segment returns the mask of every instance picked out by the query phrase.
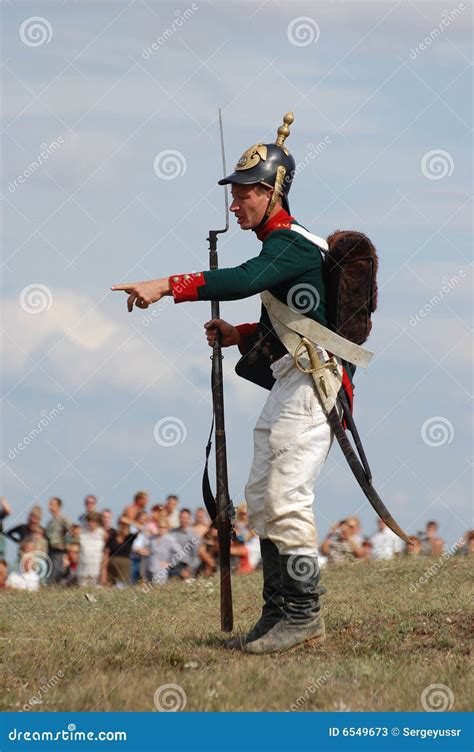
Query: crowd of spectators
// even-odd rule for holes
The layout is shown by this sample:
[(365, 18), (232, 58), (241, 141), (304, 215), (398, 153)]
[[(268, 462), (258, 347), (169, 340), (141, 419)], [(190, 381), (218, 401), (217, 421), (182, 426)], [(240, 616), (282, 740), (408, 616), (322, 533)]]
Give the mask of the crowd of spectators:
[[(114, 528), (112, 511), (107, 508), (100, 510), (96, 496), (88, 495), (84, 501), (84, 511), (75, 522), (64, 516), (62, 499), (53, 496), (48, 503), (49, 518), (44, 522), (41, 506), (32, 506), (26, 522), (3, 529), (5, 519), (13, 513), (6, 499), (0, 498), (0, 588), (36, 590), (42, 585), (95, 587), (100, 586), (121, 588), (136, 584), (160, 585), (172, 578), (184, 580), (213, 575), (217, 571), (219, 554), (217, 532), (211, 524), (205, 509), (201, 507), (193, 511), (180, 505), (177, 495), (169, 495), (163, 504), (150, 505), (148, 492), (139, 491), (118, 517)], [(320, 548), (319, 557), (321, 566), (366, 559), (390, 559), (397, 556), (439, 556), (446, 552), (446, 546), (439, 534), (438, 523), (429, 521), (424, 531), (412, 536), (410, 544), (406, 545), (379, 519), (376, 533), (370, 537), (363, 536), (359, 519), (353, 516), (332, 525)], [(231, 552), (232, 567), (238, 575), (254, 571), (260, 565), (260, 549), (258, 535), (250, 528), (245, 505), (241, 505), (236, 511)], [(468, 531), (451, 553), (470, 554), (474, 553), (474, 531)], [(5, 543), (7, 538), (18, 544), (18, 556), (10, 568), (5, 559)]]

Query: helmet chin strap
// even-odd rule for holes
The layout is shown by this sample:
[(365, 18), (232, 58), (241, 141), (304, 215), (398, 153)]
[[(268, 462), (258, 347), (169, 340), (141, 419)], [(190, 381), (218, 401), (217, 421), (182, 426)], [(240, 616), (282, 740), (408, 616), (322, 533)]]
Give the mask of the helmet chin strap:
[(285, 167), (280, 165), (277, 169), (277, 172), (272, 192), (264, 215), (260, 223), (253, 229), (258, 230), (261, 226), (265, 224), (272, 212), (278, 199), (282, 196), (282, 187), (286, 171)]

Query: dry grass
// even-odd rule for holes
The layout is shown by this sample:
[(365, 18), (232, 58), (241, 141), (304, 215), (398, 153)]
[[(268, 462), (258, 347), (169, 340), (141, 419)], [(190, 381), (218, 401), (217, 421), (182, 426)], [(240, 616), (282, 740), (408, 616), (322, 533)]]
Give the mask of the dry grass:
[[(6, 687), (2, 700), (3, 710), (19, 710), (28, 702), (32, 710), (85, 711), (154, 711), (153, 695), (162, 684), (178, 684), (187, 696), (186, 711), (322, 710), (420, 711), (422, 690), (430, 684), (446, 684), (454, 693), (453, 711), (469, 710), (468, 641), (472, 618), (469, 607), (469, 559), (450, 558), (437, 573), (413, 592), (411, 587), (434, 562), (427, 559), (349, 565), (325, 571), (324, 581), (329, 593), (323, 598), (328, 636), (322, 647), (297, 649), (281, 656), (260, 657), (228, 652), (220, 646), (226, 637), (218, 629), (218, 581), (201, 579), (191, 584), (175, 582), (147, 594), (138, 589), (94, 591), (95, 602), (86, 600), (84, 590), (45, 590), (38, 594), (3, 593), (0, 647), (4, 656)], [(236, 628), (245, 629), (257, 617), (260, 606), (260, 574), (233, 578)], [(35, 696), (43, 700), (39, 705), (31, 701)]]

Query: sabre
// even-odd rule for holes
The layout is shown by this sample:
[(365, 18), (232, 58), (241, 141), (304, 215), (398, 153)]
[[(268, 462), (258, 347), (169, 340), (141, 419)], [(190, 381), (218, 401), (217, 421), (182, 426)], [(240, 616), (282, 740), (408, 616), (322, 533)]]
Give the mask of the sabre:
[[(233, 630), (233, 618), (230, 547), (232, 535), (233, 504), (230, 498), (228, 481), (224, 405), (222, 357), (219, 329), (217, 333), (211, 358), (212, 362), (211, 382), (213, 405), (213, 417), (211, 430), (206, 449), (206, 457), (202, 488), (204, 502), (214, 524), (217, 528), (219, 550), (221, 630), (228, 632)], [(227, 188), (225, 185), (225, 229), (209, 230), (209, 269), (213, 270), (218, 269), (217, 236), (229, 230), (229, 210)], [(214, 496), (210, 487), (208, 472), (208, 463), (214, 426), (215, 433), (216, 496)], [(226, 172), (222, 117), (222, 113), (219, 107), (219, 123), (222, 163), (224, 177)], [(220, 318), (219, 300), (212, 300), (211, 305), (212, 320)]]

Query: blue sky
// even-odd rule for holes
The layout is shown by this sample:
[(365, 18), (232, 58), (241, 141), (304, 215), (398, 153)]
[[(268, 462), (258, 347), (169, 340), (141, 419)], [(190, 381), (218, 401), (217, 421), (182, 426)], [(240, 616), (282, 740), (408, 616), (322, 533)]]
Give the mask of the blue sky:
[[(380, 258), (379, 305), (368, 346), (377, 353), (367, 373), (357, 373), (355, 413), (380, 495), (403, 526), (415, 533), (430, 517), (440, 521), (443, 535), (452, 543), (471, 525), (470, 357), (471, 119), (471, 5), (461, 2), (227, 2), (42, 2), (3, 3), (2, 97), (3, 311), (3, 494), (14, 508), (11, 524), (22, 521), (31, 505), (57, 495), (64, 499), (66, 515), (78, 516), (87, 492), (118, 513), (139, 487), (148, 489), (155, 504), (174, 491), (191, 507), (199, 506), (203, 453), (211, 416), (210, 360), (202, 329), (211, 312), (209, 303), (166, 305), (155, 312), (126, 312), (125, 298), (108, 291), (112, 284), (208, 268), (207, 232), (223, 224), (223, 189), (217, 186), (221, 171), (216, 108), (223, 108), (228, 167), (234, 164), (244, 149), (258, 141), (274, 141), (283, 113), (292, 108), (296, 117), (287, 144), (297, 162), (304, 162), (290, 193), (291, 213), (312, 232), (324, 237), (336, 228), (363, 229), (377, 246)], [(266, 394), (233, 374), (238, 353), (227, 349), (224, 359), (230, 484), (234, 503), (241, 503), (252, 455), (252, 429)], [(368, 534), (375, 529), (375, 517), (334, 445), (316, 489), (316, 515), (321, 535), (333, 520), (358, 512)], [(220, 266), (233, 266), (260, 252), (259, 242), (234, 224), (220, 242)], [(258, 297), (221, 305), (221, 316), (235, 324), (259, 320)], [(157, 443), (155, 425), (164, 419), (177, 427), (176, 437)], [(26, 446), (24, 442), (43, 417), (41, 429)], [(312, 146), (322, 143), (316, 158), (307, 158)]]

